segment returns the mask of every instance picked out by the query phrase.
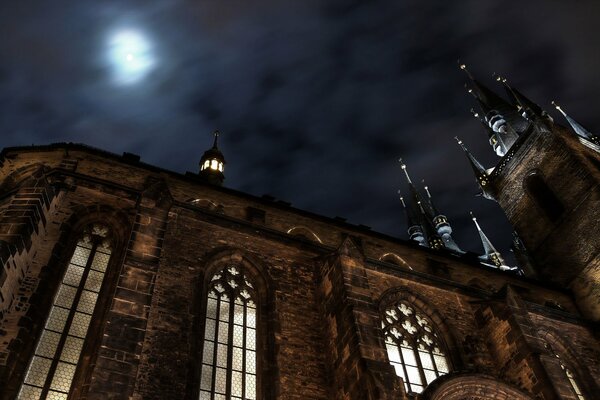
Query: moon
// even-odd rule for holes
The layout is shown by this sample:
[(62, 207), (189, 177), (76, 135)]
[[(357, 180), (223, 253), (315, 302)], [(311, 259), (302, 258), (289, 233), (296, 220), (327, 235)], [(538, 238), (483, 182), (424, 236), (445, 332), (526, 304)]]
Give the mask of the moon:
[(149, 75), (156, 65), (156, 61), (152, 44), (148, 38), (140, 31), (132, 29), (123, 29), (111, 33), (108, 38), (107, 43), (107, 57), (111, 70), (113, 82), (119, 85), (132, 85), (140, 82)]

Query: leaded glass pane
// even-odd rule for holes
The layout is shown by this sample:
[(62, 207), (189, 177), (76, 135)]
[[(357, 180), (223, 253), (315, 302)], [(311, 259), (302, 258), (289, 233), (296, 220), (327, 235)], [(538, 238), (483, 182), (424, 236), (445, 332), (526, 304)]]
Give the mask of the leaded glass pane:
[(93, 260), (91, 268), (94, 270), (100, 271), (101, 272), (105, 272), (110, 258), (110, 254), (105, 254), (100, 252), (96, 252), (96, 253)]
[(62, 332), (68, 316), (70, 310), (59, 307), (55, 307), (52, 308), (45, 326), (45, 329), (47, 329), (58, 332)]
[(21, 388), (18, 398), (20, 400), (39, 400), (40, 397), (42, 392), (42, 389), (24, 384)]
[(67, 400), (68, 398), (68, 394), (66, 393), (62, 393), (53, 391), (49, 391), (47, 398), (49, 400)]
[(70, 388), (75, 371), (76, 366), (74, 365), (62, 362), (59, 362), (54, 373), (54, 376), (50, 388), (57, 391), (69, 393)]
[(73, 287), (62, 284), (60, 287), (54, 303), (56, 305), (65, 308), (70, 308), (74, 300), (77, 289)]
[(91, 250), (87, 248), (81, 247), (81, 245), (78, 245), (75, 249), (73, 256), (71, 260), (71, 263), (82, 267), (85, 267), (87, 263), (90, 253)]
[(67, 270), (63, 279), (63, 283), (72, 286), (77, 287), (79, 284), (85, 268), (77, 266), (73, 264), (70, 264)]
[[(254, 300), (254, 289), (241, 267), (229, 265), (217, 272), (211, 277), (207, 296), (202, 369), (200, 379), (199, 399), (227, 399), (252, 400), (256, 399), (256, 306)], [(212, 355), (215, 349), (214, 339), (218, 340), (216, 346), (216, 359)]]
[(38, 356), (34, 356), (31, 362), (25, 378), (25, 383), (36, 386), (43, 386), (49, 371), (52, 360), (44, 358)]
[(85, 314), (79, 312), (75, 312), (69, 331), (70, 335), (82, 338), (85, 338), (91, 318), (91, 315)]
[(426, 385), (431, 383), (440, 376), (450, 371), (447, 358), (442, 350), (443, 346), (436, 333), (432, 322), (423, 314), (413, 306), (401, 301), (390, 306), (382, 314), (382, 328), (384, 332), (387, 354), (391, 364), (395, 368), (396, 374), (404, 380), (407, 391), (415, 393), (420, 393)]
[(61, 335), (52, 331), (44, 330), (41, 336), (36, 349), (35, 354), (41, 356), (49, 358), (53, 358), (55, 354)]
[(85, 289), (95, 292), (99, 292), (101, 287), (104, 276), (104, 273), (96, 271), (90, 270), (85, 285)]
[(84, 312), (82, 313), (92, 314), (94, 310), (98, 294), (87, 290), (83, 290), (79, 301), (77, 307), (77, 311)]
[(60, 360), (68, 362), (75, 364), (78, 362), (82, 347), (83, 347), (83, 339), (77, 338), (68, 335), (62, 351), (60, 358)]

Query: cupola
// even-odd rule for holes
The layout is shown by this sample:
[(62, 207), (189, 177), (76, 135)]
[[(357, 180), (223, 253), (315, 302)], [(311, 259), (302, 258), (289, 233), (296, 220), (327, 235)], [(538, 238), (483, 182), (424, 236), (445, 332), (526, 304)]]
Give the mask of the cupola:
[(211, 184), (222, 185), (225, 178), (224, 175), (224, 171), (225, 159), (218, 147), (218, 138), (220, 134), (219, 131), (214, 131), (214, 140), (212, 148), (206, 150), (200, 160), (200, 170), (199, 175)]

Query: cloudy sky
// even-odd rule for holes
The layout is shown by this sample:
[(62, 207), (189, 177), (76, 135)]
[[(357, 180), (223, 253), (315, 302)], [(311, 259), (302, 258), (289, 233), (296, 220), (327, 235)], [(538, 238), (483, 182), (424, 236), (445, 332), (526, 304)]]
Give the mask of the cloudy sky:
[(515, 2), (494, 0), (446, 1), (393, 0), (382, 2), (342, 1), (220, 1), (214, 0), (74, 1), (26, 1), (0, 4), (0, 147), (59, 142), (80, 142), (117, 153), (127, 151), (141, 155), (143, 161), (179, 172), (196, 171), (199, 157), (211, 142), (211, 132), (218, 127), (222, 131), (221, 147), (227, 158), (226, 186), (258, 195), (269, 194), (299, 207), (328, 216), (342, 216), (394, 236), (406, 238), (404, 217), (395, 192), (404, 185), (397, 160), (402, 155), (415, 181), (427, 180), (438, 206), (452, 220), (458, 244), (468, 250), (480, 251), (479, 240), (467, 213), (473, 209), (493, 242), (506, 253), (510, 243), (510, 228), (497, 204), (475, 196), (477, 188), (467, 162), (452, 137), (458, 134), (488, 167), (497, 162), (480, 125), (468, 113), (473, 101), (464, 91), (465, 76), (457, 69), (457, 59), (467, 63), (474, 74), (494, 88), (491, 73), (501, 73), (523, 92), (547, 108), (554, 99), (592, 131), (600, 131), (600, 114), (596, 113), (600, 88), (600, 52), (598, 48), (600, 5), (599, 1), (534, 0)]

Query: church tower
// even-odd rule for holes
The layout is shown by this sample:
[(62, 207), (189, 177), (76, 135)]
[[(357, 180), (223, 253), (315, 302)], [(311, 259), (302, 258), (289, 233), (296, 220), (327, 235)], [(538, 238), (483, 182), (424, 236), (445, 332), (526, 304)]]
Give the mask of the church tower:
[[(503, 85), (510, 101), (505, 100), (476, 80), (468, 73), (470, 81), (470, 92), (475, 95), (481, 109), (482, 119), (494, 150), (500, 158), (496, 166), (486, 171), (459, 140), (473, 168), (478, 182), (486, 198), (495, 200), (502, 208), (533, 259), (537, 274), (540, 279), (569, 287), (574, 293), (581, 311), (587, 317), (596, 321), (600, 321), (600, 218), (600, 150), (598, 138), (565, 114), (559, 107), (572, 129), (559, 125), (542, 108), (508, 85), (506, 79), (497, 76), (497, 80)], [(462, 64), (460, 69), (467, 70)]]
[(212, 148), (206, 150), (200, 160), (200, 170), (199, 174), (203, 179), (212, 184), (220, 186), (222, 185), (225, 178), (224, 173), (225, 158), (218, 147), (218, 140), (220, 133), (218, 130), (214, 132), (214, 140)]

